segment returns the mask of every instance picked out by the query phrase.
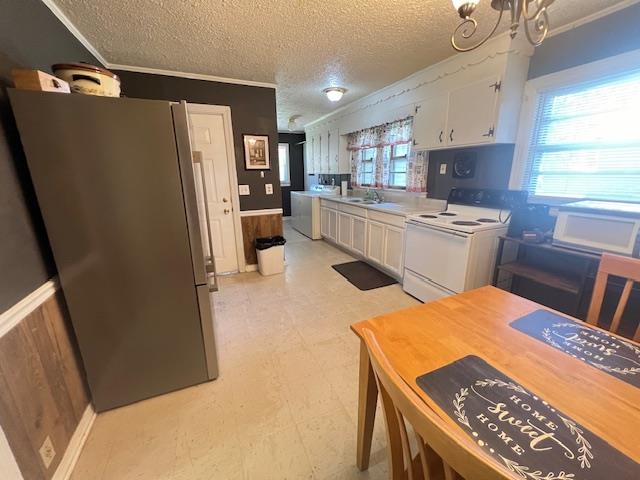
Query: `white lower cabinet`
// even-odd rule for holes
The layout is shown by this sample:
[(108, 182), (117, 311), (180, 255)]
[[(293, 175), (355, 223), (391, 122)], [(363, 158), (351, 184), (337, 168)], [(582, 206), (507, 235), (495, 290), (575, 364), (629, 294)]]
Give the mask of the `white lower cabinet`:
[(321, 207), (321, 236), (327, 238), (329, 237), (329, 209), (325, 207)]
[(352, 242), (351, 246), (353, 250), (360, 254), (364, 256), (366, 252), (366, 219), (358, 217), (352, 217), (351, 231), (352, 233)]
[(404, 247), (404, 218), (399, 216), (354, 206), (339, 204), (329, 201), (322, 201), (321, 214), (321, 233), (322, 237), (335, 243), (344, 248), (360, 255), (372, 263), (384, 268), (389, 273), (399, 278), (402, 276)]
[(367, 246), (366, 257), (371, 260), (381, 265), (383, 264), (384, 254), (384, 243), (385, 225), (378, 222), (369, 220), (367, 223)]
[(329, 219), (328, 221), (329, 225), (329, 229), (328, 234), (329, 238), (335, 242), (337, 242), (338, 230), (338, 212), (335, 210), (328, 209)]
[(399, 275), (402, 275), (403, 256), (404, 248), (404, 237), (405, 229), (389, 225), (385, 225), (384, 246), (384, 250), (383, 265), (389, 270)]
[(342, 212), (338, 212), (338, 243), (343, 246), (347, 248), (352, 248), (352, 215), (347, 214)]

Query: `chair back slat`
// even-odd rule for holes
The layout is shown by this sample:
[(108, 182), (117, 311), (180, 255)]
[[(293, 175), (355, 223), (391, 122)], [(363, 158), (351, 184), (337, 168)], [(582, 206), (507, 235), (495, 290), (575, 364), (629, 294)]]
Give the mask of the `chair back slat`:
[[(627, 257), (605, 253), (602, 256), (596, 277), (592, 296), (587, 316), (587, 323), (597, 326), (599, 321), (609, 276), (621, 277), (626, 279), (625, 285), (615, 311), (609, 330), (614, 333), (618, 331), (623, 313), (627, 305), (634, 283), (635, 282), (640, 282), (640, 259)], [(640, 323), (633, 338), (636, 341), (640, 341)]]

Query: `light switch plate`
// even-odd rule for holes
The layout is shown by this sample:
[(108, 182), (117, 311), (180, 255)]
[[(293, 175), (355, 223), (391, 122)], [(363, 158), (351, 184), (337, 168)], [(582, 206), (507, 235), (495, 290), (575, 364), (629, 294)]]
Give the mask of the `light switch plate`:
[(273, 194), (273, 185), (271, 184), (265, 184), (265, 191), (267, 195), (269, 195)]
[(446, 163), (442, 163), (441, 165), (440, 163), (440, 174), (442, 175), (446, 174), (447, 169), (447, 165)]
[(250, 190), (249, 185), (239, 185), (239, 195), (250, 195)]

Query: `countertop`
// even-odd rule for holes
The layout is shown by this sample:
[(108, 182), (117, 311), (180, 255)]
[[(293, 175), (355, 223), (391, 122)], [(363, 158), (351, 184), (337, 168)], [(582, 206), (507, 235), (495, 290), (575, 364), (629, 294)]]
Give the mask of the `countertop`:
[(348, 197), (325, 195), (319, 195), (323, 199), (353, 206), (397, 215), (404, 216), (421, 212), (438, 211), (442, 211), (446, 209), (446, 201), (440, 200), (421, 198), (411, 202), (406, 203), (402, 202), (391, 202), (371, 203), (371, 204), (353, 201), (353, 199), (358, 197)]

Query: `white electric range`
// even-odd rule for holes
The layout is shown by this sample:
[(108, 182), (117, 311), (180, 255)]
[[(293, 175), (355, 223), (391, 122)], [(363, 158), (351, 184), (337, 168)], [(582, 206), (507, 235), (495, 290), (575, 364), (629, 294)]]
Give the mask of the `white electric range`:
[(447, 209), (441, 212), (427, 212), (407, 215), (403, 290), (422, 301), (426, 302), (489, 284), (495, 261), (499, 236), (506, 234), (511, 208), (515, 205), (526, 201), (527, 193), (520, 191), (477, 189), (453, 189), (449, 195)]

